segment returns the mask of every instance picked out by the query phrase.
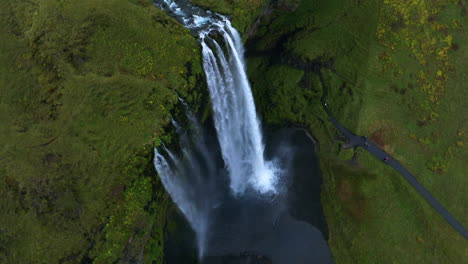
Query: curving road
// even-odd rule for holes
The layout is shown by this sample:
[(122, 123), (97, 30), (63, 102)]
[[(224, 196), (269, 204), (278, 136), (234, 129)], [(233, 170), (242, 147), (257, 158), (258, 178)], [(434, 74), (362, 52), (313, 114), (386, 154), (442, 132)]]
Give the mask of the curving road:
[[(430, 204), (432, 208), (440, 214), (445, 220), (449, 224), (463, 237), (468, 241), (468, 232), (425, 188), (418, 182), (416, 178), (397, 161), (388, 154), (371, 142), (367, 140), (367, 137), (363, 136), (359, 136), (352, 133), (339, 123), (330, 114), (329, 116), (329, 120), (340, 132), (347, 140), (347, 143), (342, 145), (343, 148), (352, 148), (361, 147), (368, 151), (368, 152), (400, 173), (411, 186)], [(323, 100), (323, 105), (328, 114), (329, 113), (327, 105)]]

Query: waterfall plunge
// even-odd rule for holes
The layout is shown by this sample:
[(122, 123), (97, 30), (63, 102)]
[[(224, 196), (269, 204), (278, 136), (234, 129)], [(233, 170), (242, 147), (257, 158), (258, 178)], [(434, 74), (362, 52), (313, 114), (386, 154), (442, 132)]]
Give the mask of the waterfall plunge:
[(259, 121), (256, 115), (255, 107), (250, 86), (248, 82), (242, 58), (243, 52), (239, 35), (227, 20), (217, 24), (221, 27), (217, 30), (222, 36), (226, 45), (227, 55), (216, 41), (205, 34), (201, 35), (203, 62), (212, 104), (214, 121), (223, 157), (230, 176), (230, 187), (235, 194), (242, 194), (247, 188), (251, 187), (261, 193), (276, 192), (275, 186), (277, 179), (277, 170), (272, 163), (264, 160), (264, 149)]
[[(203, 66), (207, 80), (213, 113), (213, 119), (222, 156), (229, 179), (229, 187), (235, 197), (240, 197), (248, 190), (252, 190), (259, 195), (277, 194), (276, 184), (281, 170), (271, 161), (266, 161), (264, 157), (264, 148), (260, 124), (256, 114), (255, 106), (250, 86), (246, 75), (243, 57), (244, 51), (240, 36), (226, 17), (192, 6), (187, 3), (180, 7), (176, 1), (168, 0), (155, 1), (156, 5), (168, 13), (193, 32), (199, 39), (202, 49)], [(182, 135), (181, 145), (183, 157), (179, 159), (168, 150), (164, 148), (168, 161), (156, 148), (154, 163), (157, 171), (166, 190), (185, 216), (196, 234), (200, 257), (204, 254), (210, 215), (218, 203), (219, 183), (219, 177), (223, 177), (221, 172), (214, 170), (211, 166), (215, 158), (207, 149), (203, 137), (199, 132), (201, 128), (195, 120), (194, 116), (188, 113), (189, 118), (198, 132), (193, 141), (195, 146), (191, 149), (186, 135)], [(204, 154), (194, 158), (194, 152)], [(203, 171), (200, 166), (210, 168)]]

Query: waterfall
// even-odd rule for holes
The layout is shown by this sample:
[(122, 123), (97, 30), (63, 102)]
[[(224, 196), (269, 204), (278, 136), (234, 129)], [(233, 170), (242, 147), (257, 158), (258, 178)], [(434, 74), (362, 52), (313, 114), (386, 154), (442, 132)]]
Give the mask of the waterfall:
[(223, 157), (230, 175), (230, 187), (235, 194), (241, 194), (250, 186), (261, 193), (276, 192), (275, 186), (277, 175), (275, 167), (264, 159), (264, 149), (260, 127), (256, 112), (251, 90), (245, 71), (242, 50), (238, 33), (230, 24), (227, 19), (218, 24), (217, 32), (222, 35), (227, 50), (226, 55), (217, 41), (209, 37), (205, 32), (201, 32), (201, 39), (203, 62), (213, 110), (213, 117)]
[[(180, 132), (181, 128), (173, 121), (181, 138), (182, 157), (179, 158), (164, 147), (155, 150), (154, 164), (165, 188), (187, 219), (196, 234), (199, 247), (199, 255), (203, 256), (211, 213), (218, 203), (217, 199), (221, 194), (220, 183), (224, 183), (221, 178), (227, 174), (230, 193), (235, 197), (241, 197), (249, 190), (259, 196), (277, 194), (276, 185), (281, 171), (274, 162), (265, 160), (261, 126), (257, 115), (250, 85), (246, 74), (243, 47), (240, 36), (227, 17), (192, 6), (187, 1), (155, 0), (155, 4), (189, 29), (199, 40), (202, 50), (203, 66), (209, 91), (213, 113), (213, 121), (222, 158), (224, 162), (224, 170), (214, 169), (215, 158), (213, 152), (208, 150), (201, 128), (192, 114), (188, 112), (188, 119), (196, 130), (192, 141), (196, 144), (190, 144), (186, 132)], [(184, 2), (180, 6), (177, 2)]]
[[(169, 158), (169, 162), (156, 148), (155, 151), (154, 164), (164, 186), (170, 195), (172, 199), (178, 206), (188, 221), (191, 227), (195, 231), (197, 242), (199, 255), (202, 256), (205, 250), (206, 239), (207, 235), (206, 234), (208, 226), (208, 211), (210, 207), (208, 200), (197, 202), (197, 189), (190, 190), (187, 187), (192, 185), (194, 181), (188, 180), (186, 176), (188, 171), (193, 169), (192, 164), (194, 163), (189, 162), (190, 166), (186, 166), (171, 152), (167, 148), (163, 147)], [(191, 153), (185, 152), (185, 157), (190, 157)], [(198, 179), (194, 183), (199, 185)], [(199, 174), (194, 173), (198, 178)]]

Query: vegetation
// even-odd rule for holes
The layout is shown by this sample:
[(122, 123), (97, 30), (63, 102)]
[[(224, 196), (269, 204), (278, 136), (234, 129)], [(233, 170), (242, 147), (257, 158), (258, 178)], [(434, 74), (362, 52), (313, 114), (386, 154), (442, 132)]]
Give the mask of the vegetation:
[(468, 41), (463, 32), (466, 25), (466, 5), (460, 1), (340, 1), (310, 1), (302, 0), (294, 11), (277, 8), (269, 15), (262, 18), (254, 36), (248, 40), (248, 68), (258, 108), (265, 123), (276, 125), (295, 123), (306, 126), (318, 140), (320, 161), (324, 179), (322, 200), (329, 228), (329, 243), (336, 263), (459, 263), (468, 258), (466, 241), (446, 224), (406, 183), (398, 174), (362, 150), (357, 150), (358, 166), (346, 162), (352, 155), (352, 150), (338, 150), (335, 130), (326, 120), (326, 114), (319, 103), (324, 87), (328, 88), (327, 100), (334, 116), (356, 133), (366, 135), (405, 165), (457, 219), (467, 226), (468, 215), (464, 207), (468, 200), (468, 194), (463, 188), (468, 182), (465, 176), (467, 153), (465, 146), (466, 116), (468, 108), (463, 75), (467, 58), (464, 44)]
[(0, 130), (1, 134), (0, 167), (0, 263), (119, 263), (142, 259), (144, 263), (162, 263), (163, 229), (168, 199), (164, 193), (152, 165), (152, 144), (170, 136), (162, 129), (168, 122), (177, 100), (175, 92), (191, 100), (195, 108), (200, 97), (193, 89), (203, 80), (197, 43), (186, 30), (147, 1), (137, 0), (85, 1), (66, 1), (44, 0), (20, 1), (0, 0), (0, 7)]
[[(0, 263), (162, 263), (166, 217), (175, 210), (163, 190), (152, 165), (152, 150), (155, 145), (171, 142), (171, 134), (163, 130), (172, 116), (178, 114), (176, 93), (186, 99), (195, 111), (208, 113), (199, 47), (189, 32), (146, 0), (75, 1), (43, 0), (18, 1), (0, 0), (0, 140)], [(339, 150), (335, 130), (328, 122), (319, 100), (326, 89), (332, 114), (350, 129), (369, 138), (404, 164), (464, 226), (468, 226), (466, 162), (467, 101), (464, 69), (467, 68), (466, 3), (456, 0), (387, 0), (383, 1), (315, 0), (190, 0), (194, 4), (228, 15), (247, 40), (248, 69), (258, 110), (265, 124), (277, 126), (293, 123), (305, 126), (317, 140), (323, 178), (322, 200), (329, 228), (329, 243), (336, 263), (461, 263), (468, 258), (467, 244), (397, 174), (362, 150), (357, 150), (358, 165), (351, 165), (346, 161), (354, 154), (352, 150)], [(181, 228), (170, 222), (169, 229)]]

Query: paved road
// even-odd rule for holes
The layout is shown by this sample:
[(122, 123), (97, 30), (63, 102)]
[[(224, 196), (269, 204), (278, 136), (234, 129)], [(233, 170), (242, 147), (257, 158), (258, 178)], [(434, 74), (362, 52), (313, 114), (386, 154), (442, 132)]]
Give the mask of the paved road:
[(343, 148), (350, 148), (361, 147), (380, 160), (393, 168), (400, 173), (413, 188), (431, 205), (433, 209), (439, 213), (445, 220), (449, 224), (462, 236), (468, 241), (468, 232), (445, 208), (421, 185), (413, 175), (387, 153), (382, 150), (374, 144), (366, 139), (367, 137), (355, 135), (340, 124), (330, 115), (329, 120), (340, 132), (347, 139), (347, 143), (342, 145)]

